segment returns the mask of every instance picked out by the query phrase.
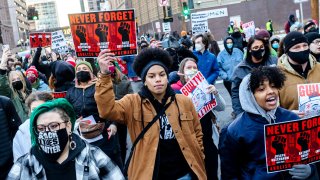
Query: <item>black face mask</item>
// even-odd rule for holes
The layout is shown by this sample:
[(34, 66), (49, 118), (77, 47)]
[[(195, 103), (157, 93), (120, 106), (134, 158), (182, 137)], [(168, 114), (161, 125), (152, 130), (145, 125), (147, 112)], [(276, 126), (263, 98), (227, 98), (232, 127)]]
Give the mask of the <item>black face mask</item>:
[(318, 32), (317, 28), (315, 27), (313, 27), (309, 29), (309, 32)]
[(261, 49), (257, 50), (255, 51), (256, 50), (251, 50), (251, 55), (257, 59), (259, 60), (262, 59), (265, 53), (265, 49)]
[(15, 90), (21, 90), (23, 88), (23, 84), (22, 81), (14, 81), (16, 82), (12, 82), (12, 85)]
[(79, 82), (87, 82), (92, 79), (91, 78), (90, 72), (86, 71), (79, 71), (76, 75), (77, 78)]
[(241, 35), (241, 33), (239, 32), (234, 32), (233, 35), (235, 37), (240, 37)]
[(309, 59), (310, 50), (308, 48), (307, 50), (296, 52), (294, 52), (288, 51), (287, 55), (291, 58), (290, 59), (294, 61), (299, 64), (303, 64), (307, 62)]
[(69, 135), (68, 134), (66, 128), (55, 131), (51, 132), (51, 131), (40, 132), (37, 137), (37, 139), (39, 146), (47, 159), (54, 162), (55, 161), (58, 159), (64, 150), (68, 142)]

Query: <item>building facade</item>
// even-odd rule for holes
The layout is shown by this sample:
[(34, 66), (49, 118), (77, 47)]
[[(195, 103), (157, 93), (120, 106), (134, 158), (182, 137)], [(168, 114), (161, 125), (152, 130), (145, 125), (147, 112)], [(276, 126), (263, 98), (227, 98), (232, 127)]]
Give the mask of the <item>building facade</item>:
[(57, 9), (56, 1), (52, 0), (31, 0), (33, 1), (28, 1), (28, 7), (34, 7), (38, 13), (38, 20), (30, 20), (35, 22), (30, 22), (30, 24), (34, 24), (35, 29), (31, 29), (31, 31), (37, 31), (51, 29), (58, 28), (59, 26), (59, 20), (58, 16)]

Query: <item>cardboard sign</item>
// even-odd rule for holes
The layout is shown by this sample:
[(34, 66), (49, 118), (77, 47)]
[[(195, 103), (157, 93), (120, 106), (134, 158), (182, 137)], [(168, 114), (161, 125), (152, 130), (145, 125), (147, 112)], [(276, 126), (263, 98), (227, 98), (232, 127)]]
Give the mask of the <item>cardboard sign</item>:
[(250, 38), (251, 37), (255, 35), (255, 26), (254, 21), (252, 21), (242, 24), (242, 27), (246, 37), (247, 42)]
[(47, 47), (51, 46), (51, 33), (49, 32), (50, 33), (42, 32), (33, 32), (35, 33), (30, 33), (29, 38), (29, 40), (31, 48), (43, 47)]
[(66, 51), (67, 49), (68, 51), (68, 47), (63, 33), (62, 30), (57, 31), (53, 32), (52, 33), (52, 40), (51, 45), (52, 43), (51, 47), (52, 49), (61, 53)]
[(208, 13), (206, 12), (201, 12), (199, 13), (192, 13), (191, 15), (192, 31), (193, 34), (203, 33), (208, 31)]
[(172, 32), (171, 31), (171, 27), (170, 22), (164, 22), (163, 24), (162, 22), (163, 32), (168, 33)]
[(198, 71), (181, 89), (180, 91), (186, 96), (187, 96), (192, 99), (192, 101), (195, 106), (196, 110), (198, 112), (198, 116), (201, 120), (201, 118), (215, 107), (217, 106), (216, 100), (214, 95), (212, 94), (207, 94), (207, 88), (209, 85), (207, 81), (200, 71)]
[(311, 84), (301, 84), (297, 85), (298, 94), (299, 102), (299, 111), (305, 113), (305, 117), (310, 117), (320, 115), (320, 83), (313, 83)]
[(52, 97), (55, 99), (61, 98), (65, 98), (66, 96), (67, 91), (62, 91), (64, 92), (52, 92)]
[(267, 168), (268, 173), (277, 172), (286, 170), (291, 169), (293, 165), (302, 164), (308, 164), (320, 161), (320, 116), (316, 116), (316, 117), (300, 120), (286, 122), (267, 125), (264, 126), (265, 142), (265, 152), (266, 156)]
[(136, 31), (136, 26), (135, 19), (134, 10), (119, 10), (115, 11), (103, 11), (86, 13), (76, 14), (69, 14), (69, 21), (76, 52), (78, 57), (97, 57), (100, 51), (104, 49), (109, 49), (117, 56), (121, 56), (132, 55), (137, 54)]

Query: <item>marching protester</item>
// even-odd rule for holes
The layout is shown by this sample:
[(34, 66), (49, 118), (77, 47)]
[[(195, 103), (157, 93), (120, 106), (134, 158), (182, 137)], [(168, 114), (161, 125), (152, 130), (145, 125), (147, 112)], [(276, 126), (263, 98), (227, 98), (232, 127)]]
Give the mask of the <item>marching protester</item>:
[(49, 87), (55, 92), (65, 92), (69, 90), (70, 88), (74, 87), (75, 72), (75, 68), (70, 64), (68, 62), (62, 61), (55, 61), (51, 63), (50, 68), (50, 72), (51, 74), (49, 80)]
[(319, 33), (319, 28), (318, 30), (317, 26), (313, 20), (310, 20), (306, 22), (304, 26), (304, 33), (305, 35), (311, 32)]
[(273, 20), (269, 19), (266, 24), (266, 30), (268, 31), (270, 36), (273, 36), (273, 30), (274, 32), (273, 28), (272, 21)]
[(0, 150), (1, 148), (0, 155), (0, 179), (5, 179), (11, 168), (13, 164), (13, 151), (15, 150), (12, 144), (13, 137), (14, 137), (21, 123), (21, 120), (17, 113), (13, 103), (9, 98), (4, 96), (0, 96), (0, 117), (1, 121), (0, 122)]
[(231, 35), (232, 38), (233, 36), (234, 42), (234, 47), (239, 49), (243, 52), (244, 51), (244, 47), (246, 47), (246, 42), (241, 32), (240, 33), (240, 29), (238, 27), (234, 27), (234, 31)]
[(277, 58), (273, 56), (270, 55), (270, 50), (269, 46), (265, 43), (264, 39), (255, 36), (249, 39), (247, 50), (247, 56), (243, 61), (239, 63), (237, 67), (236, 67), (232, 76), (232, 89), (231, 87), (232, 100), (233, 116), (235, 115), (236, 116), (240, 114), (243, 110), (240, 103), (239, 96), (239, 87), (242, 80), (246, 75), (250, 73), (252, 69), (261, 66), (269, 66), (277, 63)]
[(284, 28), (286, 34), (288, 34), (290, 31), (290, 27), (294, 24), (296, 24), (294, 23), (298, 21), (297, 20), (295, 16), (296, 15), (290, 14), (287, 22), (285, 23)]
[[(218, 179), (218, 151), (217, 146), (219, 137), (214, 136), (218, 134), (217, 123), (217, 116), (211, 111), (200, 119), (203, 135), (203, 143), (205, 158), (205, 166), (207, 174), (207, 179)], [(198, 71), (197, 63), (195, 59), (189, 58), (185, 58), (181, 63), (179, 69), (180, 80), (176, 83), (171, 85), (172, 89), (178, 94), (181, 94), (180, 90)], [(212, 110), (220, 111), (224, 111), (225, 107), (225, 102), (223, 98), (219, 93), (214, 85), (209, 85), (207, 89), (208, 89), (208, 94), (214, 94), (216, 100), (217, 106)]]
[(317, 62), (320, 62), (320, 34), (316, 32), (312, 32), (305, 34), (306, 39), (307, 37), (309, 48), (310, 46), (310, 53), (316, 58)]
[(263, 29), (261, 29), (256, 33), (256, 37), (263, 39), (264, 39), (264, 44), (265, 42), (266, 46), (268, 46), (270, 50), (270, 54), (275, 57), (277, 57), (277, 53), (271, 46), (269, 41), (270, 39), (270, 35), (267, 30)]
[(25, 105), (25, 101), (28, 96), (31, 92), (28, 90), (27, 85), (26, 79), (22, 72), (20, 71), (15, 71), (15, 70), (7, 72), (9, 68), (7, 64), (8, 60), (9, 58), (10, 60), (11, 53), (9, 49), (5, 49), (3, 53), (0, 65), (0, 95), (6, 96), (10, 98), (11, 99), (18, 114), (22, 122), (23, 122), (28, 119), (28, 111), (26, 106)]
[[(117, 133), (117, 128), (116, 124), (110, 122), (100, 118), (98, 112), (97, 105), (94, 98), (95, 88), (95, 78), (93, 74), (92, 66), (88, 62), (84, 61), (80, 61), (76, 66), (76, 82), (75, 86), (71, 88), (67, 91), (66, 98), (72, 105), (77, 117), (79, 125), (76, 130), (81, 136), (91, 144), (98, 147), (106, 154), (123, 170), (123, 167), (120, 150), (119, 141)], [(91, 115), (94, 122), (86, 123), (86, 118), (90, 117)], [(96, 138), (101, 135), (102, 139), (93, 139)]]
[(214, 54), (213, 54), (208, 51), (209, 45), (209, 41), (208, 37), (202, 34), (199, 34), (194, 37), (194, 52), (193, 50), (194, 55), (198, 58), (198, 66), (199, 70), (204, 76), (207, 80), (209, 84), (214, 84), (216, 79), (218, 78), (219, 73), (219, 69), (218, 65), (217, 60)]
[(264, 140), (264, 125), (299, 119), (299, 118), (296, 114), (289, 111), (278, 106), (279, 100), (279, 91), (284, 86), (285, 76), (281, 70), (276, 67), (261, 66), (258, 68), (253, 70), (252, 73), (246, 76), (241, 83), (239, 92), (240, 96), (240, 102), (244, 112), (233, 121), (229, 126), (222, 130), (219, 146), (219, 150), (221, 159), (221, 179), (262, 179), (266, 180), (283, 179), (318, 179), (315, 165), (306, 165), (302, 164), (298, 165), (293, 165), (289, 171), (271, 173), (267, 173), (265, 148), (263, 138)]
[[(47, 61), (43, 61), (48, 59), (45, 58), (47, 57), (41, 57), (41, 55), (42, 47), (38, 47), (36, 50), (34, 55), (33, 58), (31, 65), (28, 65), (30, 66), (32, 65), (35, 66), (36, 69), (46, 76), (46, 77), (49, 82), (49, 79), (51, 74), (50, 67), (50, 63)], [(54, 61), (57, 59), (53, 58), (53, 62)]]
[[(20, 125), (18, 130), (13, 140), (13, 152), (14, 162), (16, 162), (18, 158), (26, 154), (30, 151), (31, 147), (30, 123), (30, 119), (28, 119), (21, 125)], [(44, 103), (53, 99), (52, 95), (48, 92), (44, 92), (38, 91), (30, 94), (27, 99), (25, 103), (29, 111), (30, 115), (34, 109), (38, 106)]]
[[(30, 152), (20, 158), (16, 161), (8, 175), (7, 179), (30, 179), (34, 178), (51, 179), (56, 179), (62, 177), (66, 179), (86, 179), (90, 178), (95, 179), (124, 179), (120, 169), (115, 165), (113, 163), (110, 158), (103, 153), (100, 149), (85, 142), (79, 136), (72, 133), (73, 128), (76, 118), (75, 112), (66, 99), (61, 98), (52, 101), (46, 102), (34, 109), (31, 115), (30, 122), (31, 141), (32, 147)], [(52, 142), (49, 144), (46, 142)]]
[(278, 52), (280, 40), (281, 39), (277, 36), (275, 35), (271, 37), (269, 41), (270, 41), (271, 46), (275, 52)]
[(211, 32), (208, 32), (204, 33), (204, 36), (207, 36), (208, 40), (209, 48), (208, 48), (210, 52), (216, 56), (217, 57), (220, 52), (220, 49), (217, 42), (214, 37), (212, 33)]
[(234, 22), (232, 21), (230, 21), (230, 23), (227, 29), (227, 32), (229, 36), (234, 32)]
[(100, 53), (98, 58), (100, 69), (99, 77), (96, 85), (95, 99), (99, 110), (100, 117), (126, 124), (133, 144), (132, 150), (124, 170), (128, 169), (128, 179), (190, 179), (193, 177), (196, 179), (207, 179), (205, 171), (201, 126), (195, 110), (194, 106), (189, 98), (182, 95), (177, 95), (168, 84), (168, 69), (173, 61), (167, 52), (158, 48), (151, 48), (143, 51), (136, 58), (133, 67), (137, 75), (141, 77), (144, 85), (138, 94), (130, 94), (125, 96), (119, 100), (115, 100), (110, 70), (109, 72), (108, 67), (109, 61), (115, 61), (114, 54), (108, 50), (104, 50)]
[(320, 71), (320, 64), (318, 64), (315, 58), (310, 53), (310, 49), (308, 45), (308, 41), (306, 37), (302, 33), (298, 32), (291, 32), (283, 39), (284, 47), (284, 54), (279, 58), (279, 62), (278, 66), (282, 69), (287, 78), (282, 89), (281, 89), (279, 94), (280, 98), (280, 106), (284, 108), (289, 110), (293, 110), (297, 113), (303, 118), (304, 113), (298, 111), (298, 93), (297, 86), (298, 84), (315, 83), (320, 83), (320, 77), (319, 75)]
[(51, 91), (49, 87), (39, 76), (39, 74), (36, 68), (34, 67), (36, 66), (31, 66), (30, 68), (26, 70), (26, 76), (29, 81), (31, 84), (33, 89), (37, 91), (45, 91), (49, 92)]
[(231, 95), (232, 75), (237, 65), (242, 61), (243, 57), (243, 53), (239, 49), (234, 47), (234, 41), (232, 37), (226, 37), (224, 41), (224, 45), (225, 49), (220, 52), (217, 58), (219, 67), (219, 76), (223, 79), (223, 83), (229, 94), (231, 97)]

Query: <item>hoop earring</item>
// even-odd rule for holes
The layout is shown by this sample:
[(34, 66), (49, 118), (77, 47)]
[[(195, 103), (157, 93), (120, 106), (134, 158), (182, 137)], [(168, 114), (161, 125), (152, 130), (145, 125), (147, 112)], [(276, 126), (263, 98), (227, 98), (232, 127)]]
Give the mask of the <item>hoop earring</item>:
[(72, 136), (70, 134), (69, 137), (70, 141), (69, 146), (71, 150), (74, 150), (76, 148), (76, 144), (75, 141), (72, 140)]

